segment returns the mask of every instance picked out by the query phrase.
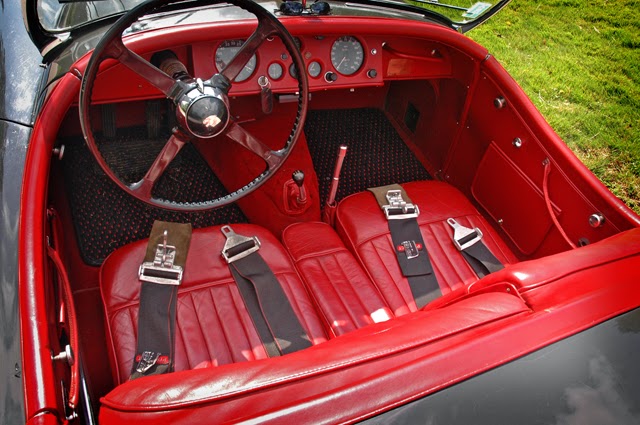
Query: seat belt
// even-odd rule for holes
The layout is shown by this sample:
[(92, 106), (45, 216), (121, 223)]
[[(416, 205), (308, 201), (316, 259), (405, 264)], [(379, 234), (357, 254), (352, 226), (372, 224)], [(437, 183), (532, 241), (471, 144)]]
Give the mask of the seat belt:
[(256, 236), (249, 237), (236, 234), (230, 226), (224, 226), (220, 229), (227, 239), (221, 254), (229, 265), (230, 270), (260, 338), (269, 357), (274, 357), (308, 348), (312, 346), (310, 339), (302, 326), (278, 280), (259, 253), (260, 241)]
[(453, 243), (460, 252), (479, 278), (480, 278), (504, 268), (504, 266), (491, 252), (482, 241), (483, 235), (479, 228), (469, 228), (461, 225), (454, 218), (450, 218), (446, 221), (454, 230), (453, 239)]
[(407, 279), (416, 305), (419, 310), (432, 300), (442, 295), (417, 221), (419, 210), (418, 206), (413, 204), (403, 188), (397, 184), (367, 189), (373, 193), (387, 220), (397, 260), (403, 274)]
[(181, 282), (192, 232), (191, 224), (171, 223), (155, 220), (148, 243), (145, 258), (139, 269), (139, 280), (141, 281), (137, 347), (130, 378), (131, 380), (144, 376), (161, 374), (173, 371), (174, 363), (175, 330), (176, 322), (177, 289)]

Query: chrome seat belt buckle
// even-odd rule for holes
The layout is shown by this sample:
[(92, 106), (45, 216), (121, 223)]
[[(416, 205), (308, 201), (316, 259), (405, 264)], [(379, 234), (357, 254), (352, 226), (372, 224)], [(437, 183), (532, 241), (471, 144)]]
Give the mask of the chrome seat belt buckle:
[(161, 353), (150, 351), (145, 351), (140, 355), (136, 359), (137, 363), (136, 368), (136, 372), (143, 374), (146, 372), (157, 363)]
[(140, 281), (166, 285), (180, 285), (183, 274), (183, 267), (174, 265), (176, 254), (176, 247), (167, 244), (168, 232), (165, 230), (163, 234), (163, 242), (157, 246), (153, 262), (143, 262), (140, 266), (138, 275)]
[(221, 232), (225, 235), (226, 241), (221, 254), (228, 264), (243, 258), (259, 250), (261, 245), (259, 239), (255, 236), (249, 237), (236, 234), (230, 226), (226, 225), (221, 228)]
[(404, 253), (407, 260), (412, 260), (410, 259), (419, 258), (420, 252), (423, 248), (422, 244), (413, 240), (407, 240), (409, 241), (404, 241), (395, 248), (400, 253)]
[(398, 219), (417, 218), (419, 214), (419, 210), (418, 206), (411, 203), (408, 203), (403, 199), (401, 190), (394, 189), (387, 191), (386, 196), (388, 203), (387, 205), (382, 206), (385, 216), (387, 220)]
[(460, 225), (456, 220), (452, 218), (448, 218), (447, 223), (454, 229), (453, 242), (456, 247), (460, 252), (472, 246), (483, 238), (483, 234), (479, 228), (470, 228)]

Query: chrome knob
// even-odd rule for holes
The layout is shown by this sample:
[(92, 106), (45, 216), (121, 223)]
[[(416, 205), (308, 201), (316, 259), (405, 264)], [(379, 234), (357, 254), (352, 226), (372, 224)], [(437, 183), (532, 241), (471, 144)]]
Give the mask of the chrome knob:
[(52, 357), (53, 360), (56, 361), (66, 362), (69, 366), (73, 366), (75, 362), (75, 360), (72, 349), (71, 349), (70, 345), (66, 345), (64, 351)]
[(602, 227), (604, 224), (605, 220), (604, 216), (600, 213), (593, 213), (589, 218), (589, 223), (591, 227), (596, 228)]

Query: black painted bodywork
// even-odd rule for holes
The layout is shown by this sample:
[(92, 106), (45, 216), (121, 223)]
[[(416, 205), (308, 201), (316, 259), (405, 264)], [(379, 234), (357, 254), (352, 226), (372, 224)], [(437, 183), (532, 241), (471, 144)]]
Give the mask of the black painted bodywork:
[(21, 185), (27, 149), (38, 102), (38, 93), (46, 70), (41, 67), (42, 58), (26, 30), (22, 6), (19, 0), (3, 0), (1, 4), (2, 10), (0, 17), (0, 383), (0, 423), (7, 424), (25, 423), (21, 374), (22, 369), (20, 347), (17, 262), (18, 258), (18, 227)]
[(637, 425), (640, 421), (640, 363), (637, 358), (640, 351), (640, 309), (636, 309), (500, 367), (426, 397), (387, 412), (364, 422), (369, 425), (380, 424), (436, 424), (459, 425), (473, 424), (566, 425)]

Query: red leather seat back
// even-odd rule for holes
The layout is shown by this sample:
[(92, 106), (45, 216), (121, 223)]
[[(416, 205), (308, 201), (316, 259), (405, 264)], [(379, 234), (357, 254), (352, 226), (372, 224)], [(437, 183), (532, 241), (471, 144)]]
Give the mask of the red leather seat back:
[[(178, 291), (175, 358), (175, 371), (191, 369), (201, 365), (220, 365), (266, 358), (266, 353), (227, 265), (221, 255), (225, 240), (219, 226), (195, 230), (192, 237), (182, 283)], [(101, 269), (101, 289), (106, 318), (107, 335), (114, 378), (117, 383), (127, 381), (135, 352), (137, 336), (137, 316), (139, 304), (139, 291), (138, 268), (144, 258), (147, 240), (131, 244), (120, 249), (107, 258)], [(309, 296), (287, 253), (271, 233), (258, 226), (237, 224), (232, 226), (236, 233), (249, 236), (258, 236), (262, 245), (259, 252), (278, 279), (303, 327), (314, 345), (326, 341), (325, 329)]]
[[(449, 218), (455, 218), (460, 224), (470, 227), (478, 227), (484, 233), (483, 242), (503, 264), (510, 264), (518, 261), (516, 257), (463, 194), (449, 184), (435, 181), (419, 181), (402, 185), (414, 204), (419, 206), (420, 214), (417, 220), (441, 289), (444, 294), (464, 285), (469, 285), (479, 279), (452, 242), (453, 229), (445, 222)], [(338, 206), (336, 217), (336, 227), (338, 232), (348, 246), (364, 266), (384, 297), (387, 303), (395, 315), (402, 315), (417, 310), (407, 279), (403, 275), (398, 265), (386, 218), (371, 192), (362, 192), (345, 198)]]
[(325, 223), (297, 223), (286, 228), (282, 236), (284, 245), (292, 256), (300, 273), (330, 328), (330, 335), (339, 336), (370, 324), (385, 321), (394, 316), (379, 292), (364, 270), (333, 229)]

